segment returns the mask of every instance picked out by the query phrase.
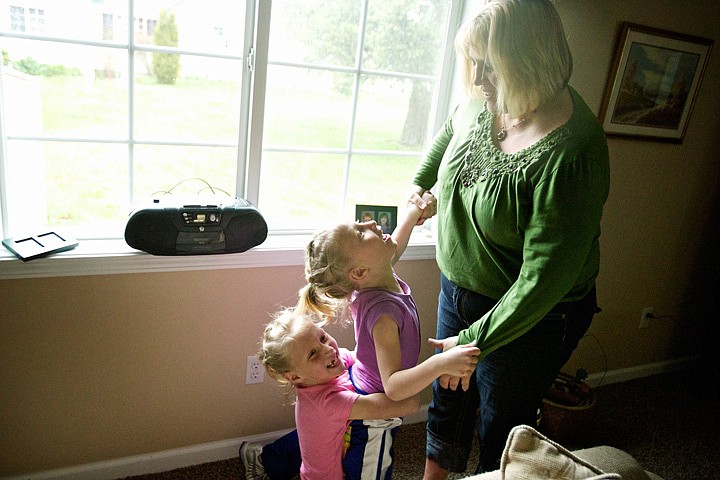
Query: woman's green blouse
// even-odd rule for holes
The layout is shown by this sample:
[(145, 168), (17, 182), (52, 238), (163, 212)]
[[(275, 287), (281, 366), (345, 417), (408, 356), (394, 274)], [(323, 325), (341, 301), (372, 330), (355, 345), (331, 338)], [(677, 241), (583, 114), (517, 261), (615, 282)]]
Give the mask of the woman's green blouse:
[(483, 356), (528, 331), (558, 303), (580, 299), (593, 287), (599, 270), (599, 253), (600, 220), (609, 189), (609, 157), (605, 133), (594, 114), (572, 87), (573, 114), (567, 122), (530, 147), (513, 154), (505, 154), (496, 147), (491, 140), (493, 117), (482, 102), (471, 100), (456, 109), (435, 138), (426, 158), (416, 172), (414, 183), (426, 189), (437, 186), (438, 212), (437, 260), (442, 273), (457, 285), (498, 300), (495, 307), (460, 333), (458, 343), (463, 344), (476, 340)]

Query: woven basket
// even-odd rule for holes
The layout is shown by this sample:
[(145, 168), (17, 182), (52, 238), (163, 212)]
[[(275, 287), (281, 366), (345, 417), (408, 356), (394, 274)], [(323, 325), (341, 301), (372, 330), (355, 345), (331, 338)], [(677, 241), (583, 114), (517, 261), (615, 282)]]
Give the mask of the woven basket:
[[(553, 440), (562, 441), (573, 437), (583, 428), (591, 414), (592, 410), (595, 405), (595, 397), (593, 391), (587, 385), (583, 385), (587, 394), (581, 400), (579, 404), (570, 406), (559, 403), (549, 398), (544, 398), (541, 410), (541, 418), (539, 424), (540, 430)], [(568, 375), (561, 372), (558, 377), (558, 381), (566, 382), (573, 381), (580, 385), (584, 383)]]

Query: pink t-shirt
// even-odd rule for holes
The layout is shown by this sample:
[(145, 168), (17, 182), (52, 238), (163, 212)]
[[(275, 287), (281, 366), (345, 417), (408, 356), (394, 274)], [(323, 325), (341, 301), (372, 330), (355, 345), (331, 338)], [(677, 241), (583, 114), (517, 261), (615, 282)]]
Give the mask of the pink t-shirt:
[(405, 282), (396, 275), (397, 280), (402, 290), (402, 294), (379, 289), (365, 289), (353, 294), (350, 305), (352, 315), (354, 320), (356, 343), (356, 362), (353, 368), (353, 379), (357, 388), (364, 393), (373, 393), (384, 392), (381, 376), (380, 376), (372, 330), (381, 315), (387, 314), (393, 317), (398, 325), (401, 355), (401, 368), (404, 370), (417, 366), (420, 350), (420, 328), (418, 311), (409, 287)]
[[(299, 440), (302, 460), (300, 475), (302, 480), (342, 480), (344, 476), (342, 462), (345, 446), (343, 438), (347, 429), (351, 410), (359, 395), (355, 390), (350, 380), (347, 370), (330, 383), (297, 388), (297, 399), (295, 407), (295, 417)], [(340, 358), (347, 368), (355, 362), (353, 354), (346, 349), (340, 347)]]

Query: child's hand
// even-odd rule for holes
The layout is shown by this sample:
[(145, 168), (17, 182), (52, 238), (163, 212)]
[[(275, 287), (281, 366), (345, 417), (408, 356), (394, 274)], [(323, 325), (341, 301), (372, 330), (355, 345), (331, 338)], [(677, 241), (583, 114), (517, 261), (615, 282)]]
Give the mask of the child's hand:
[(442, 374), (461, 378), (469, 377), (473, 373), (478, 362), (478, 356), (480, 353), (480, 349), (476, 347), (474, 342), (471, 344), (456, 346), (449, 349), (440, 354), (442, 367)]
[(475, 345), (475, 341), (470, 344), (457, 347), (457, 336), (453, 336), (442, 340), (432, 339), (428, 339), (429, 344), (435, 348), (443, 350), (443, 354), (450, 353), (454, 348), (467, 347), (471, 347), (469, 352), (461, 352), (464, 353), (471, 353), (473, 361), (472, 365), (472, 369), (468, 371), (466, 375), (454, 375), (450, 373), (445, 373), (440, 376), (438, 380), (441, 387), (447, 389), (456, 390), (459, 385), (466, 392), (469, 388), (469, 382), (478, 361), (477, 356), (481, 352)]
[(439, 377), (439, 383), (442, 388), (449, 389), (455, 391), (460, 386), (463, 391), (468, 391), (470, 385), (470, 381), (475, 372), (473, 371), (468, 375), (463, 377), (459, 377), (448, 375), (443, 375)]

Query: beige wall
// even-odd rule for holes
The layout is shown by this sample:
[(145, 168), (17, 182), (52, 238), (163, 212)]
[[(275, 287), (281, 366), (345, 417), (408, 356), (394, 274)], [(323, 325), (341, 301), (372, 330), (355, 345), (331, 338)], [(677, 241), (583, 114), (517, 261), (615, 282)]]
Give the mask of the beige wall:
[[(272, 380), (259, 385), (244, 386), (245, 356), (255, 352), (263, 324), (278, 305), (291, 305), (303, 279), (301, 267), (286, 267), (12, 280), (0, 281), (0, 476), (58, 468), (279, 430), (292, 427), (292, 407), (282, 405), (282, 396)], [(720, 58), (713, 51), (683, 145), (610, 138), (612, 188), (603, 223), (602, 272), (598, 282), (602, 311), (591, 328), (592, 337), (582, 341), (569, 365), (594, 371), (615, 370), (681, 358), (697, 353), (708, 338), (709, 300), (717, 291), (717, 254), (720, 171), (718, 116), (720, 109)], [(557, 4), (566, 25), (576, 63), (573, 83), (595, 111), (599, 109), (619, 23), (627, 21), (713, 38), (720, 29), (720, 8), (715, 2), (666, 0), (649, 3), (639, 0), (559, 0)], [(439, 281), (434, 261), (408, 261), (398, 264), (398, 272), (409, 282), (419, 303), (424, 337), (433, 334)], [(645, 305), (673, 318), (655, 321), (647, 330), (638, 330), (639, 315)], [(352, 346), (352, 331), (334, 329), (341, 344)]]
[[(263, 325), (280, 305), (293, 305), (303, 281), (302, 267), (288, 267), (34, 279), (0, 281), (0, 339), (0, 475), (50, 469), (292, 428), (293, 408), (285, 403), (277, 384), (269, 379), (259, 385), (245, 385), (246, 356), (257, 352)], [(412, 287), (423, 321), (423, 336), (433, 335), (440, 274), (434, 260), (400, 262), (396, 270)], [(330, 329), (342, 346), (354, 347), (352, 329), (335, 326)], [(426, 346), (423, 356), (432, 353)]]

